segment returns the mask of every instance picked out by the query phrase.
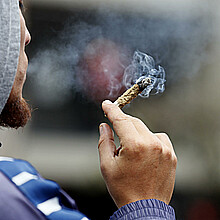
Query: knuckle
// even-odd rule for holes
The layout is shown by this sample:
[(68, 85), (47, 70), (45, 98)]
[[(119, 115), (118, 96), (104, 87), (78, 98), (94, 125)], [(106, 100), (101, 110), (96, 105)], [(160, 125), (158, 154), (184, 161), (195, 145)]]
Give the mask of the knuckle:
[(128, 146), (129, 149), (130, 147), (133, 148), (135, 147), (136, 148), (142, 145), (140, 138), (136, 138), (129, 136), (131, 137), (126, 137), (126, 139), (121, 139), (120, 141), (120, 145), (123, 146)]
[(135, 140), (134, 145), (136, 148), (141, 149), (145, 148), (145, 144), (146, 145), (143, 139), (139, 138), (138, 140)]
[(170, 141), (170, 139), (168, 135), (169, 134), (163, 133), (158, 133), (154, 134), (160, 139), (163, 140)]
[(168, 134), (164, 133), (160, 133), (159, 135), (164, 138), (169, 139), (169, 138)]
[[(144, 153), (145, 154), (147, 147), (146, 142), (145, 144), (144, 140), (140, 139), (134, 140), (131, 138), (129, 142), (130, 144), (128, 145), (130, 146), (123, 150), (122, 149), (122, 153), (126, 153), (125, 152), (129, 155), (131, 155), (129, 156), (135, 155), (135, 158), (139, 158), (143, 157)], [(123, 144), (122, 145), (123, 147)]]
[(145, 152), (147, 148), (147, 145), (145, 141), (141, 138), (137, 139), (139, 140), (135, 140), (134, 145), (134, 146), (136, 150), (136, 152), (140, 153), (141, 154)]
[(176, 155), (174, 153), (173, 160), (173, 164), (176, 168), (178, 160)]
[(158, 153), (161, 154), (162, 152), (162, 145), (160, 141), (155, 140), (151, 142), (153, 143), (150, 144), (150, 146), (153, 150), (153, 151)]
[(135, 152), (136, 154), (141, 156), (144, 155), (144, 154), (146, 150), (146, 143), (145, 145), (144, 141), (138, 140), (140, 141), (136, 142), (135, 147)]
[(172, 156), (173, 158), (172, 153), (170, 150), (169, 150), (167, 150), (164, 154), (166, 160), (172, 160)]
[(170, 164), (172, 164), (172, 166), (176, 167), (177, 165), (177, 158), (174, 152), (169, 149), (170, 150), (166, 150), (163, 155), (165, 160), (168, 161), (169, 161)]

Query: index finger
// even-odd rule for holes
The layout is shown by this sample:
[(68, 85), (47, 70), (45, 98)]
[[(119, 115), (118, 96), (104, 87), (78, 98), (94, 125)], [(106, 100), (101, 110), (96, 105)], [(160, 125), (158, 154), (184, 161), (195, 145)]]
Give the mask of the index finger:
[(140, 135), (133, 123), (130, 117), (123, 113), (120, 108), (110, 101), (108, 100), (107, 100), (103, 102), (102, 105), (103, 110), (112, 124), (114, 129), (120, 140), (129, 141), (135, 137), (141, 136)]

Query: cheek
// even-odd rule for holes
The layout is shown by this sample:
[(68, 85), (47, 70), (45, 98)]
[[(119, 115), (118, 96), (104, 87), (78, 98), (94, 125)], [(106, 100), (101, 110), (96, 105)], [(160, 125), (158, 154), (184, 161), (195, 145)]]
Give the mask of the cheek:
[(24, 51), (20, 50), (19, 59), (18, 65), (17, 72), (19, 72), (19, 74), (25, 75), (26, 73), (26, 72), (28, 65), (28, 59), (26, 53)]
[(22, 89), (26, 78), (26, 74), (27, 66), (28, 63), (26, 54), (24, 52), (20, 51), (19, 61), (17, 71), (15, 78), (14, 84), (13, 87), (14, 93), (18, 95), (18, 96), (22, 96)]
[(25, 44), (25, 26), (24, 19), (20, 11), (20, 16), (21, 34), (20, 51), (18, 65), (16, 74), (13, 86), (13, 92), (15, 96), (21, 98), (22, 96), (22, 91), (23, 87), (26, 77), (26, 73), (28, 64), (28, 60), (24, 50)]

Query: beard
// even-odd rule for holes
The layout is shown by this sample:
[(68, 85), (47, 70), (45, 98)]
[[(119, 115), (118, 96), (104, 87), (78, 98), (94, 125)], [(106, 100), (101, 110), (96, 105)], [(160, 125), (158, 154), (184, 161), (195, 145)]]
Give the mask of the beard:
[(20, 127), (24, 127), (31, 118), (31, 109), (28, 104), (24, 99), (10, 97), (7, 102), (5, 106), (0, 115), (0, 126), (9, 128), (13, 128), (17, 129)]

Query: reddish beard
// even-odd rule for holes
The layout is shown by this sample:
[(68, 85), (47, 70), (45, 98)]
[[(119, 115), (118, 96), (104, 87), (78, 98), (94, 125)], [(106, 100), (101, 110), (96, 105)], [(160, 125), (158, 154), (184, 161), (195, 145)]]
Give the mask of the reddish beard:
[(31, 118), (31, 109), (28, 104), (24, 99), (12, 98), (10, 97), (7, 102), (5, 106), (0, 115), (0, 126), (5, 127), (18, 129), (20, 127), (24, 127)]

